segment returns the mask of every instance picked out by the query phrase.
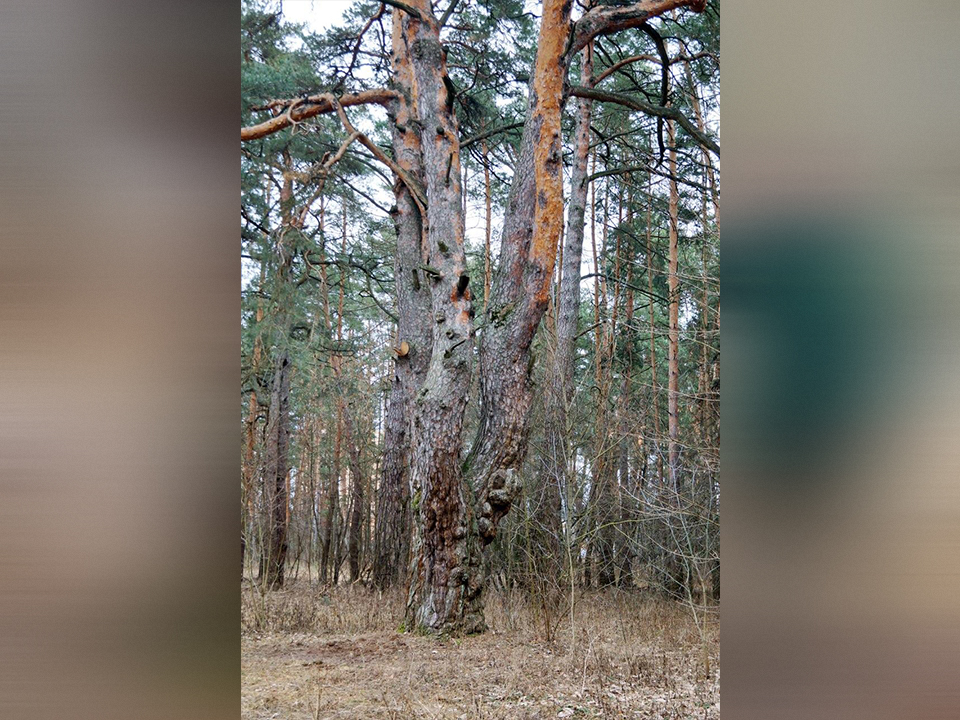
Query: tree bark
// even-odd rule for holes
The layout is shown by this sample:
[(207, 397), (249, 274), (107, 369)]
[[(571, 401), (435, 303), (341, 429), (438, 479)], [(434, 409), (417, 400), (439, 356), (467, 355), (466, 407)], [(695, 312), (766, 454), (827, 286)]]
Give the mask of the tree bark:
[(360, 581), (361, 571), (362, 522), (364, 511), (364, 479), (362, 473), (360, 451), (352, 411), (348, 408), (344, 416), (344, 436), (347, 444), (350, 481), (349, 531), (347, 552), (351, 583)]
[(670, 147), (669, 154), (670, 189), (669, 204), (669, 243), (668, 276), (669, 301), (668, 312), (669, 317), (668, 338), (668, 474), (671, 493), (679, 495), (679, 368), (678, 359), (679, 323), (678, 239), (678, 193), (676, 179), (676, 158), (674, 123), (668, 119), (667, 124)]
[(419, 17), (403, 17), (403, 38), (410, 55), (416, 93), (415, 100), (420, 131), (427, 202), (426, 232), (422, 258), (423, 287), (430, 293), (434, 320), (431, 357), (423, 385), (414, 401), (411, 476), (415, 521), (406, 626), (434, 631), (475, 632), (484, 629), (482, 611), (475, 603), (480, 591), (480, 562), (470, 486), (464, 482), (461, 467), (462, 427), (470, 381), (473, 330), (470, 288), (466, 270), (458, 125), (446, 69), (445, 53), (439, 41), (439, 26), (427, 0), (415, 0)]
[[(419, 267), (423, 262), (423, 219), (416, 201), (407, 185), (397, 177), (394, 184), (396, 210), (393, 216), (396, 231), (395, 280), (397, 299), (397, 345), (407, 342), (407, 353), (395, 357), (393, 378), (386, 418), (374, 537), (373, 578), (375, 586), (382, 589), (398, 582), (405, 576), (408, 563), (411, 531), (409, 476), (411, 435), (410, 431), (414, 397), (422, 385), (431, 358), (433, 338), (432, 301), (429, 289), (429, 278)], [(395, 162), (423, 186), (423, 166), (420, 136), (416, 129), (412, 64), (405, 40), (401, 14), (393, 13), (393, 81), (397, 99), (389, 107), (393, 123), (392, 136)]]
[(267, 542), (261, 556), (260, 578), (265, 587), (272, 590), (283, 586), (287, 551), (287, 507), (288, 501), (287, 478), (289, 374), (290, 366), (287, 354), (284, 350), (277, 360), (272, 389), (268, 423), (266, 430), (265, 465), (268, 517), (266, 538)]

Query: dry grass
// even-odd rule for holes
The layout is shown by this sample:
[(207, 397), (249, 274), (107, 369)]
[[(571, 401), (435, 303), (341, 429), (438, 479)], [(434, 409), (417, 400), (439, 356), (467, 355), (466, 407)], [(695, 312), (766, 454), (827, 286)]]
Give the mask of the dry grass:
[(555, 718), (719, 718), (719, 622), (712, 614), (701, 631), (683, 607), (640, 595), (615, 592), (590, 594), (576, 603), (573, 628), (568, 617), (561, 625), (555, 642), (544, 642), (538, 613), (516, 593), (489, 593), (486, 617), (491, 630), (484, 635), (460, 639), (440, 639), (397, 633), (403, 603), (399, 594), (379, 595), (361, 588), (337, 588), (327, 594), (303, 585), (262, 597), (249, 587), (243, 589), (242, 628), (242, 712), (244, 718), (324, 719), (342, 718), (524, 720)]

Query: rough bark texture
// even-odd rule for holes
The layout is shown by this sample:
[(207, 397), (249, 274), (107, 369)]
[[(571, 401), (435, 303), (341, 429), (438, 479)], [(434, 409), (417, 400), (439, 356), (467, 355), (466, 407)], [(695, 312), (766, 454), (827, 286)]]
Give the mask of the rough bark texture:
[(287, 505), (288, 443), (289, 359), (284, 351), (277, 361), (271, 393), (271, 399), (266, 433), (265, 454), (265, 475), (269, 512), (265, 546), (261, 555), (260, 580), (269, 589), (277, 589), (283, 586), (287, 547)]
[[(432, 306), (427, 277), (419, 267), (422, 262), (423, 219), (410, 189), (397, 177), (394, 186), (396, 210), (393, 216), (396, 231), (395, 282), (397, 297), (397, 346), (407, 342), (407, 353), (396, 358), (386, 421), (374, 543), (373, 580), (377, 587), (384, 588), (403, 580), (408, 565), (411, 527), (409, 479), (412, 403), (424, 380), (432, 351)], [(413, 102), (413, 70), (405, 44), (400, 13), (393, 13), (393, 80), (398, 99), (389, 106), (393, 128), (392, 136), (395, 161), (410, 176), (423, 185), (422, 153)]]
[(472, 324), (471, 293), (465, 271), (463, 211), (458, 126), (447, 76), (445, 54), (439, 39), (439, 25), (426, 0), (413, 3), (421, 17), (403, 16), (403, 36), (413, 69), (414, 97), (421, 136), (427, 203), (426, 232), (421, 265), (422, 287), (430, 293), (434, 318), (431, 358), (424, 383), (415, 399), (413, 436), (411, 446), (411, 485), (415, 517), (412, 561), (406, 623), (412, 629), (464, 633), (483, 630), (482, 608), (476, 604), (480, 590), (480, 562), (469, 486), (462, 480), (461, 459), (463, 417), (470, 385)]
[(344, 416), (344, 435), (347, 445), (350, 476), (350, 496), (347, 553), (351, 582), (357, 582), (361, 575), (362, 523), (364, 502), (364, 481), (361, 468), (360, 450), (358, 444), (351, 410), (349, 408)]
[(566, 68), (564, 53), (569, 31), (570, 1), (545, 0), (520, 156), (506, 210), (500, 256), (486, 313), (480, 345), (481, 381), (481, 414), (478, 435), (468, 462), (470, 475), (478, 494), (478, 527), (482, 541), (488, 544), (495, 535), (497, 523), (508, 511), (520, 487), (518, 471), (526, 453), (533, 388), (531, 380), (533, 338), (548, 304), (558, 243), (563, 223), (562, 174), (560, 124)]

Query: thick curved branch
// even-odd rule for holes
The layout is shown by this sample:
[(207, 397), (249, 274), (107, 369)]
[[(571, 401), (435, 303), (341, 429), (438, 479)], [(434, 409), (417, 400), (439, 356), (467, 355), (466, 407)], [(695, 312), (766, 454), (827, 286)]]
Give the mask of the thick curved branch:
[(687, 133), (703, 146), (719, 156), (720, 152), (719, 145), (709, 137), (699, 131), (696, 125), (675, 108), (652, 105), (634, 97), (618, 93), (607, 92), (581, 86), (572, 86), (569, 93), (572, 96), (586, 98), (603, 102), (612, 102), (655, 117), (674, 119)]
[[(241, 142), (256, 140), (277, 132), (293, 124), (321, 114), (333, 113), (336, 109), (329, 93), (288, 100), (275, 100), (258, 109), (286, 109), (284, 112), (264, 122), (241, 129)], [(375, 89), (357, 93), (345, 94), (337, 100), (344, 107), (368, 104), (379, 104), (385, 106), (397, 97), (396, 91), (387, 89)]]
[(639, 27), (648, 20), (676, 8), (687, 7), (696, 12), (703, 12), (707, 0), (645, 0), (628, 6), (598, 6), (584, 14), (574, 25), (566, 57), (571, 58), (583, 48), (591, 40), (599, 36), (613, 33), (626, 29)]
[(346, 131), (360, 142), (380, 161), (391, 169), (409, 189), (421, 213), (425, 215), (427, 201), (424, 189), (414, 180), (412, 176), (391, 159), (374, 143), (364, 134), (356, 130), (349, 120), (340, 102), (331, 95), (325, 96), (334, 107)]

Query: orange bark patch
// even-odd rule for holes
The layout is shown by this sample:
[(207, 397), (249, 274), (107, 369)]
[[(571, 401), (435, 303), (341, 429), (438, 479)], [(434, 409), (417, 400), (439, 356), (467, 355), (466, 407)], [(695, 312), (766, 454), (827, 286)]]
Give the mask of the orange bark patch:
[[(534, 179), (537, 199), (534, 211), (534, 223), (530, 254), (533, 261), (549, 273), (555, 262), (557, 244), (562, 228), (563, 212), (562, 179), (560, 173), (560, 127), (565, 67), (563, 59), (568, 37), (570, 4), (568, 0), (546, 0), (544, 4), (533, 88), (536, 98), (536, 104), (530, 120), (539, 125), (534, 152)], [(537, 293), (537, 300), (543, 300), (540, 296), (550, 284), (546, 283)]]

